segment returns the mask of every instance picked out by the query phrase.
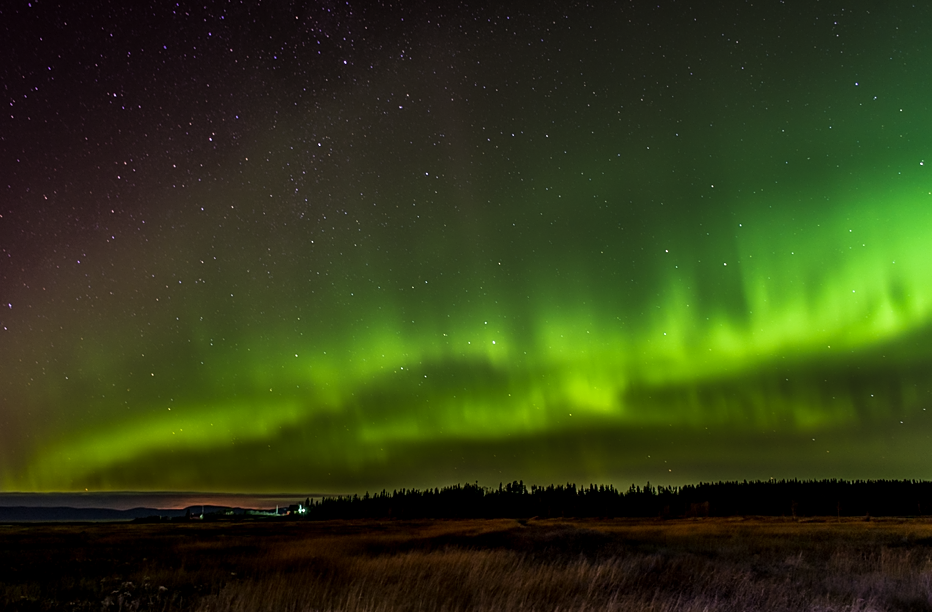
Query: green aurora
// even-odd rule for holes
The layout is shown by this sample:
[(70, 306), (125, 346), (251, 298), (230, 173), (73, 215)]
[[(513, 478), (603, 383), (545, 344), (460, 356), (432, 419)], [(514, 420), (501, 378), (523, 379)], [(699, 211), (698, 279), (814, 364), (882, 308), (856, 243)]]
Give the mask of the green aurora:
[[(33, 243), (22, 237), (32, 203), (55, 189), (24, 169), (10, 188), (17, 204), (2, 215), (12, 263), (4, 267), (0, 490), (11, 491), (130, 490), (347, 491), (479, 481), (680, 483), (705, 479), (789, 477), (929, 478), (932, 463), (932, 193), (931, 46), (920, 24), (932, 24), (932, 9), (897, 5), (880, 16), (830, 3), (818, 7), (722, 8), (719, 13), (550, 7), (535, 14), (488, 12), (498, 29), (458, 30), (443, 23), (471, 23), (465, 13), (441, 18), (438, 37), (428, 14), (355, 53), (380, 58), (400, 35), (409, 58), (372, 64), (357, 56), (349, 78), (298, 71), (298, 60), (262, 77), (274, 95), (239, 102), (252, 123), (239, 143), (185, 156), (186, 173), (166, 174), (167, 158), (139, 164), (139, 186), (126, 187), (92, 174), (54, 196), (65, 207), (74, 197), (91, 220), (61, 241), (52, 222)], [(233, 111), (200, 107), (191, 94), (194, 122)], [(200, 76), (217, 65), (208, 50)]]

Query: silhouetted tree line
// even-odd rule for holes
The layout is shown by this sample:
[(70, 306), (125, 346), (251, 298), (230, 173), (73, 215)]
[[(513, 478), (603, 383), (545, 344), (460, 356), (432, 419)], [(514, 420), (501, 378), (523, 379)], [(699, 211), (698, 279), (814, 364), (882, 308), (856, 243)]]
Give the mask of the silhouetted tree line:
[(932, 482), (909, 480), (850, 480), (801, 480), (702, 483), (677, 487), (652, 486), (649, 482), (643, 487), (632, 485), (625, 492), (609, 486), (578, 487), (574, 484), (527, 487), (522, 481), (500, 484), (497, 488), (466, 484), (424, 490), (406, 489), (362, 495), (327, 497), (311, 503), (305, 515), (308, 519), (447, 518), (662, 517), (720, 517), (750, 515), (775, 516), (918, 516), (932, 513)]

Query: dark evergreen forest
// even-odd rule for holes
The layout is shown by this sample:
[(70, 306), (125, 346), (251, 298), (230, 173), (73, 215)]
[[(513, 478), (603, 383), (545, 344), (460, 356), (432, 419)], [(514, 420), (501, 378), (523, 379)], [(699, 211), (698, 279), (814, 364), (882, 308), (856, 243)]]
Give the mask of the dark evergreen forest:
[(626, 492), (610, 486), (579, 486), (572, 484), (527, 487), (521, 480), (489, 488), (474, 484), (460, 484), (434, 489), (404, 489), (365, 495), (326, 497), (302, 506), (308, 519), (451, 518), (659, 517), (665, 518), (751, 516), (809, 517), (814, 516), (921, 516), (932, 513), (932, 481), (884, 480), (847, 481), (830, 479), (805, 481), (793, 480), (702, 483), (682, 486), (630, 486)]

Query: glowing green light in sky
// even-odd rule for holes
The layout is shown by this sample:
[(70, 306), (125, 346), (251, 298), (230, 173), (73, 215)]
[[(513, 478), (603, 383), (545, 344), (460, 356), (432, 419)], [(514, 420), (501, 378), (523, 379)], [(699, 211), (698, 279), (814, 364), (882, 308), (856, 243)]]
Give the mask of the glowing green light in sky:
[[(702, 264), (724, 268), (713, 273), (739, 275), (746, 315), (731, 316), (715, 296), (698, 295), (691, 287), (701, 273), (698, 263), (690, 275), (678, 272), (676, 249), (659, 249), (656, 258), (668, 267), (666, 291), (645, 303), (651, 314), (632, 316), (640, 325), (625, 327), (606, 315), (616, 295), (609, 286), (598, 293), (602, 301), (581, 312), (548, 310), (551, 295), (533, 295), (529, 311), (531, 334), (517, 334), (506, 307), (486, 309), (504, 315), (488, 321), (479, 316), (487, 301), (458, 314), (473, 322), (445, 327), (436, 318), (423, 328), (403, 330), (386, 325), (340, 345), (279, 342), (301, 347), (296, 355), (275, 351), (237, 359), (228, 366), (246, 374), (253, 397), (199, 402), (174, 401), (156, 413), (62, 436), (31, 465), (18, 487), (58, 488), (152, 454), (168, 452), (226, 453), (238, 443), (273, 441), (286, 430), (326, 431), (327, 443), (309, 442), (307, 456), (348, 464), (380, 460), (384, 450), (427, 440), (504, 440), (585, 426), (624, 427), (666, 422), (673, 415), (680, 426), (728, 425), (738, 410), (755, 423), (799, 430), (856, 424), (865, 416), (852, 409), (851, 391), (840, 390), (831, 402), (819, 390), (796, 390), (787, 397), (773, 392), (775, 365), (790, 359), (793, 365), (858, 361), (875, 348), (926, 329), (932, 315), (932, 273), (926, 236), (932, 235), (929, 195), (890, 194), (882, 203), (851, 201), (842, 209), (814, 212), (799, 220), (799, 239), (769, 232), (768, 219), (747, 215), (744, 222), (714, 229), (734, 235), (737, 259)], [(748, 408), (723, 395), (708, 403), (689, 393), (669, 395), (661, 411), (630, 389), (714, 386), (717, 381), (737, 381), (759, 405)]]

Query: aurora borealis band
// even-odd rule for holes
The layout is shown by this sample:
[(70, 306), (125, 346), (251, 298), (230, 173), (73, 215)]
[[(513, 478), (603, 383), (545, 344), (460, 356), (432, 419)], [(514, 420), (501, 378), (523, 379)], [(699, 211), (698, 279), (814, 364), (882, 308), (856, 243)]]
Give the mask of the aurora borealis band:
[(0, 491), (162, 490), (347, 492), (479, 481), (673, 483), (739, 478), (932, 478), (932, 6), (924, 3), (728, 2), (462, 3), (454, 10), (413, 2), (139, 4), (101, 2), (91, 9), (20, 1), (0, 11), (4, 112), (0, 128)]

